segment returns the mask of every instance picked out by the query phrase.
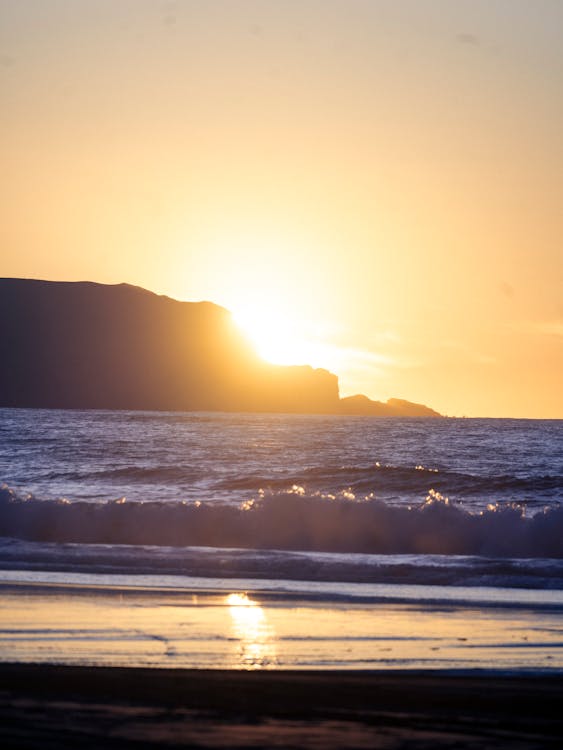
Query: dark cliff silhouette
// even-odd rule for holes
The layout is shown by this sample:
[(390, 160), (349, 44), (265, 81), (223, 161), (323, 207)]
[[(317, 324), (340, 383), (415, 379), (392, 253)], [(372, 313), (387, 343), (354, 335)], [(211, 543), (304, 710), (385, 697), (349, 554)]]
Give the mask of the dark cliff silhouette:
[(428, 417), (437, 417), (441, 416), (439, 413), (424, 405), (411, 402), (402, 399), (392, 398), (386, 402), (374, 401), (363, 395), (356, 395), (340, 399), (339, 411), (343, 414), (350, 415), (383, 416)]
[[(337, 377), (327, 371), (306, 366), (274, 366), (261, 360), (235, 325), (228, 310), (208, 302), (194, 303), (181, 302), (126, 284), (106, 285), (89, 282), (52, 282), (22, 279), (0, 279), (0, 406), (9, 407), (255, 411), (397, 415), (415, 416), (405, 401), (400, 409), (361, 397), (339, 400)], [(438, 415), (430, 410), (422, 416)]]

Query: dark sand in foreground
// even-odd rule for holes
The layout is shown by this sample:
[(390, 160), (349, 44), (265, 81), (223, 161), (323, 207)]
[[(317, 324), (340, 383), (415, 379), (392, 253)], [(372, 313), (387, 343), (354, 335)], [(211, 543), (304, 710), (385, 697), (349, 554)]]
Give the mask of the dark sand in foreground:
[(382, 672), (255, 672), (54, 666), (48, 665), (0, 664), (0, 743), (7, 748), (154, 748), (158, 747), (301, 748), (560, 748), (563, 737), (563, 675), (506, 676), (495, 674), (454, 675), (445, 673)]

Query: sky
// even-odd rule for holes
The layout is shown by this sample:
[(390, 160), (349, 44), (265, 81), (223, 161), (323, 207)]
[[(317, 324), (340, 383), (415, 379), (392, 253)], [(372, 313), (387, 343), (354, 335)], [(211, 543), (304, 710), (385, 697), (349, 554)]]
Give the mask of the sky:
[(265, 356), (273, 361), (326, 367), (339, 375), (341, 396), (362, 392), (373, 399), (406, 398), (453, 416), (563, 418), (563, 3), (558, 0), (197, 0), (0, 0), (0, 135), (2, 146), (0, 192), (0, 276), (135, 284), (185, 301), (210, 300), (228, 308)]

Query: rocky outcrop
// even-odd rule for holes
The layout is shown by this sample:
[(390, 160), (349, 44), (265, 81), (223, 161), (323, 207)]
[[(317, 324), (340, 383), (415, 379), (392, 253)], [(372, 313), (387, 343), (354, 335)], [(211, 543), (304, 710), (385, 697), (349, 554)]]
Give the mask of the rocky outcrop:
[(352, 415), (390, 417), (441, 417), (439, 413), (428, 407), (401, 399), (391, 398), (386, 403), (379, 401), (374, 401), (363, 395), (356, 395), (340, 399), (339, 410), (341, 414)]

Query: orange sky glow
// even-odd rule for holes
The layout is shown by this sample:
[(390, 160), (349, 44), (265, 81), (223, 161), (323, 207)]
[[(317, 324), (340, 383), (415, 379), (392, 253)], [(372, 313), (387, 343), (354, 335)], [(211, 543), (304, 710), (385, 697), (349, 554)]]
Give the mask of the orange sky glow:
[(3, 147), (0, 276), (130, 283), (183, 300), (210, 300), (229, 308), (264, 356), (274, 361), (327, 367), (340, 376), (341, 396), (361, 392), (377, 400), (398, 397), (426, 404), (449, 416), (563, 417), (563, 3), (540, 0), (231, 0), (159, 2), (143, 0), (0, 0), (0, 129)]

